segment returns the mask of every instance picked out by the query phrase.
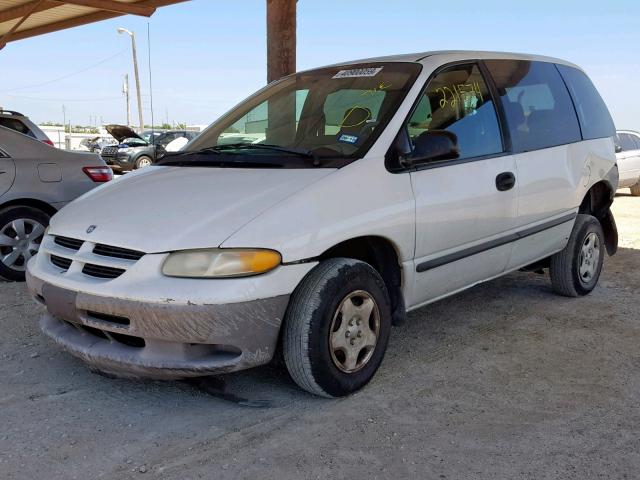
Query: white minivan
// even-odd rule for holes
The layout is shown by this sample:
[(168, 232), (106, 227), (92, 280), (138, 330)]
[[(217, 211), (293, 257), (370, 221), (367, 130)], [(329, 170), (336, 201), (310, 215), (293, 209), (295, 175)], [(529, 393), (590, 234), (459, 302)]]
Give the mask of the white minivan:
[[(407, 312), (513, 270), (549, 270), (553, 288), (563, 296), (584, 296), (596, 286), (605, 255), (617, 251), (617, 231), (610, 209), (618, 182), (614, 143), (615, 129), (607, 109), (588, 77), (576, 66), (562, 60), (521, 54), (445, 51), (362, 60), (298, 73), (269, 84), (219, 119), (181, 151), (167, 155), (156, 164), (84, 195), (53, 217), (36, 258), (28, 264), (28, 284), (33, 296), (47, 308), (40, 326), (58, 344), (96, 369), (113, 375), (170, 379), (230, 372), (268, 363), (280, 348), (292, 379), (309, 392), (328, 397), (344, 396), (366, 385), (381, 364), (392, 325), (403, 321)], [(125, 211), (113, 205), (135, 205)]]

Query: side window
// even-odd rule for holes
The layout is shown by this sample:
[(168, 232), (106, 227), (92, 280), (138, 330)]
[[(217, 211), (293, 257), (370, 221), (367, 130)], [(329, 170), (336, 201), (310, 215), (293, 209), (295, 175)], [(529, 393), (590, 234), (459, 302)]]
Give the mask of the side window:
[(580, 123), (583, 139), (605, 138), (615, 136), (615, 126), (607, 107), (590, 79), (581, 71), (575, 68), (562, 65), (556, 65), (561, 74), (569, 90), (577, 112)]
[(580, 127), (570, 95), (555, 65), (550, 63), (515, 60), (487, 60), (485, 62), (496, 84), (507, 119), (514, 150), (518, 152), (540, 149), (581, 141)]
[(412, 145), (421, 134), (435, 130), (444, 130), (454, 133), (457, 137), (460, 154), (458, 158), (463, 159), (499, 153), (503, 151), (501, 135), (493, 101), (477, 64), (455, 65), (440, 72), (429, 82), (406, 126)]

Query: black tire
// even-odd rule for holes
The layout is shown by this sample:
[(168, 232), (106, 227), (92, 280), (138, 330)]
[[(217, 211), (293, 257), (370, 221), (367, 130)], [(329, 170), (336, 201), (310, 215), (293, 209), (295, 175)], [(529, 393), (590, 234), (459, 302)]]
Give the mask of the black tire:
[[(388, 343), (391, 321), (391, 309), (389, 297), (383, 280), (375, 269), (368, 264), (354, 259), (334, 258), (322, 262), (308, 273), (292, 294), (284, 321), (283, 344), (284, 360), (291, 377), (304, 390), (317, 395), (331, 398), (345, 396), (362, 388), (369, 382), (381, 364)], [(359, 354), (365, 353), (360, 368), (351, 372), (346, 372), (337, 367), (338, 363), (330, 345), (330, 332), (334, 318), (338, 319), (338, 307), (358, 292), (365, 292), (369, 306), (373, 300), (373, 312), (365, 322), (377, 321), (377, 340), (374, 347), (360, 349)], [(354, 332), (351, 343), (358, 340)], [(359, 327), (349, 327), (345, 324), (346, 329)], [(357, 337), (361, 338), (358, 330)]]
[[(152, 165), (153, 163), (152, 159), (149, 156), (143, 155), (139, 157), (136, 160), (134, 165), (135, 169), (143, 168), (145, 166)], [(149, 162), (149, 164), (147, 165), (142, 165), (140, 164), (144, 162)]]
[[(15, 206), (0, 210), (0, 232), (2, 234), (6, 226), (17, 220), (23, 219), (37, 222), (46, 228), (49, 224), (49, 215), (42, 211), (33, 207), (21, 206)], [(1, 259), (0, 262), (0, 278), (10, 281), (25, 281), (25, 273), (24, 268), (27, 264), (24, 260), (24, 255), (17, 260), (14, 268), (7, 266)], [(13, 251), (13, 247), (0, 245), (0, 259), (5, 257)], [(38, 244), (42, 237), (39, 236), (37, 242)], [(11, 231), (8, 231), (9, 236), (12, 237)]]
[[(577, 217), (567, 245), (563, 250), (555, 254), (551, 258), (549, 271), (553, 288), (558, 294), (569, 297), (577, 297), (589, 294), (596, 286), (601, 272), (606, 251), (603, 230), (598, 220), (594, 216), (581, 214)], [(587, 277), (581, 274), (582, 254), (583, 247), (589, 238), (594, 239), (593, 235), (597, 236), (598, 248), (597, 259), (591, 258), (584, 260), (595, 270)]]
[(630, 191), (632, 196), (640, 196), (640, 181), (634, 185), (630, 187)]

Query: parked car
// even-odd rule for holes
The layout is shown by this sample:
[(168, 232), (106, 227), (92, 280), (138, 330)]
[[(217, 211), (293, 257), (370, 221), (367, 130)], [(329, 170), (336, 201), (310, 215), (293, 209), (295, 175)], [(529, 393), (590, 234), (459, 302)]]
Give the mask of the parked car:
[(198, 132), (175, 130), (177, 131), (153, 132), (149, 131), (139, 135), (130, 127), (119, 125), (107, 125), (106, 130), (117, 140), (118, 145), (103, 148), (101, 154), (106, 163), (116, 172), (129, 171), (148, 166), (154, 163), (158, 157), (164, 154), (166, 145), (178, 138), (185, 137), (189, 140), (194, 139)]
[(0, 109), (0, 126), (14, 130), (18, 132), (29, 136), (51, 146), (55, 146), (52, 142), (43, 131), (26, 116), (18, 112)]
[(79, 149), (83, 151), (88, 151), (100, 154), (103, 147), (117, 144), (116, 139), (99, 136), (94, 137), (82, 139), (79, 144)]
[(24, 281), (26, 263), (38, 250), (51, 216), (70, 201), (112, 178), (112, 172), (96, 154), (70, 152), (51, 148), (26, 135), (0, 126), (0, 278), (12, 281)]
[[(371, 379), (383, 359), (392, 324), (402, 323), (407, 312), (516, 269), (549, 270), (552, 286), (561, 296), (580, 297), (595, 289), (606, 253), (616, 253), (617, 230), (610, 209), (618, 183), (614, 144), (615, 128), (606, 106), (585, 73), (566, 61), (537, 56), (478, 52), (433, 52), (359, 61), (296, 73), (266, 87), (221, 117), (182, 150), (165, 156), (152, 166), (83, 197), (55, 216), (36, 259), (28, 265), (28, 285), (35, 298), (47, 307), (40, 326), (57, 343), (95, 368), (116, 375), (180, 378), (241, 370), (269, 362), (280, 344), (290, 375), (304, 390), (327, 397), (339, 397), (360, 389)], [(264, 135), (264, 142), (224, 142), (227, 133)], [(117, 208), (113, 205), (136, 205), (135, 209)]]
[(619, 185), (620, 188), (630, 188), (632, 196), (640, 196), (640, 133), (629, 130), (620, 130), (617, 132), (616, 145), (616, 154), (619, 171), (620, 180)]

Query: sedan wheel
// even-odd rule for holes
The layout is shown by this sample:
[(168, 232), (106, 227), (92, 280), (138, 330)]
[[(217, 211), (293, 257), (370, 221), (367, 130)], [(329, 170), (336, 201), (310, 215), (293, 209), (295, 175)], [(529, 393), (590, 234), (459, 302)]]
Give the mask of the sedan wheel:
[(0, 212), (0, 277), (18, 282), (24, 280), (27, 263), (39, 250), (49, 218), (46, 214), (38, 210), (27, 207), (17, 207)]

